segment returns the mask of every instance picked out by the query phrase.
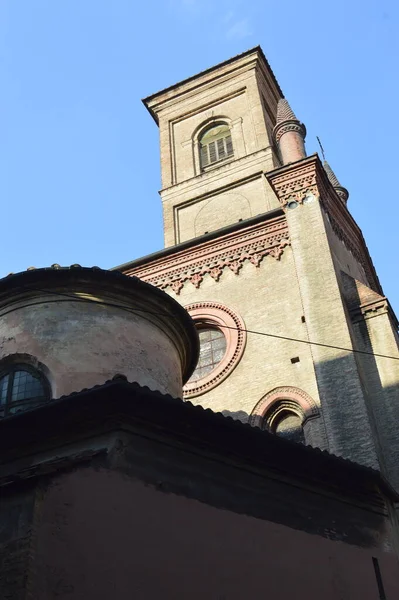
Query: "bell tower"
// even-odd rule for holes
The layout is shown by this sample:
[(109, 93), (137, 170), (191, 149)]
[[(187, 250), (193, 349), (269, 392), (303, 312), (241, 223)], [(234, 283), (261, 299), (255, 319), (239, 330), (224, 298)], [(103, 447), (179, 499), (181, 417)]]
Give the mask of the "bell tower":
[(163, 205), (165, 246), (171, 246), (200, 236), (223, 227), (259, 215), (279, 205), (263, 174), (280, 164), (273, 135), (277, 120), (277, 108), (282, 92), (261, 49), (258, 47), (145, 99), (144, 103), (158, 124), (160, 133), (162, 184), (161, 196)]
[(160, 128), (165, 250), (117, 267), (126, 274), (135, 275), (166, 291), (190, 312), (199, 333), (201, 351), (196, 370), (184, 389), (185, 399), (293, 440), (309, 444), (382, 471), (399, 490), (399, 358), (396, 317), (384, 295), (361, 232), (347, 207), (349, 192), (341, 184), (329, 164), (321, 162), (317, 154), (305, 156), (306, 129), (285, 98), (259, 46), (150, 97), (144, 101)]

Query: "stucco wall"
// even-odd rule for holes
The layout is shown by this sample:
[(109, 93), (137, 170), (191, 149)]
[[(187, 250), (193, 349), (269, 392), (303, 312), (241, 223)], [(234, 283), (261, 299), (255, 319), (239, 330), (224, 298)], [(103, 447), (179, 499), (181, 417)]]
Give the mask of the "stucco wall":
[(275, 599), (302, 598), (333, 600), (344, 598), (359, 598), (370, 600), (378, 599), (378, 590), (371, 557), (378, 557), (387, 599), (399, 597), (398, 569), (395, 557), (376, 548), (363, 548), (327, 539), (281, 525), (220, 509), (170, 493), (165, 493), (116, 473), (90, 469), (58, 477), (47, 491), (41, 509), (41, 521), (35, 548), (32, 588), (33, 598), (48, 600), (59, 597), (75, 600), (107, 600), (111, 598), (148, 600), (157, 598), (235, 600), (266, 597)]
[(25, 306), (1, 317), (0, 326), (0, 359), (18, 353), (30, 355), (47, 367), (53, 398), (102, 383), (118, 373), (126, 375), (129, 381), (135, 381), (152, 389), (181, 396), (182, 376), (181, 364), (177, 348), (167, 334), (145, 317), (102, 305), (70, 301), (43, 301), (34, 307)]

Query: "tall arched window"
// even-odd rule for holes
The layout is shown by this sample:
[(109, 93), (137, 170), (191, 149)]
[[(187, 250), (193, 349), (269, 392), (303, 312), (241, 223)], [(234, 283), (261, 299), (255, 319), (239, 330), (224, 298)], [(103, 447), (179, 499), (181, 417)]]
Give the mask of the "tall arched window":
[(204, 132), (199, 139), (200, 163), (202, 168), (226, 159), (234, 155), (232, 140), (230, 130), (227, 124), (223, 123), (219, 123), (207, 129)]
[(50, 387), (48, 381), (41, 372), (27, 364), (12, 364), (0, 372), (0, 417), (2, 417), (33, 408), (50, 399)]

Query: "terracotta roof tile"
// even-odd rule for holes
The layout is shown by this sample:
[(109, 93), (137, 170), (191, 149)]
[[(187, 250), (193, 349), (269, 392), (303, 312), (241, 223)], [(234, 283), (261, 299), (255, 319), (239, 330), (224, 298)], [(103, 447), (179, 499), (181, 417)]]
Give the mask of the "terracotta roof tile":
[[(77, 419), (80, 425), (86, 420), (92, 425), (94, 421), (110, 423), (116, 413), (119, 419), (138, 420), (142, 429), (155, 426), (157, 431), (163, 431), (172, 438), (178, 438), (179, 444), (184, 440), (201, 448), (212, 448), (212, 452), (218, 451), (231, 457), (235, 456), (254, 466), (263, 464), (269, 471), (294, 474), (305, 481), (311, 481), (331, 488), (340, 489), (349, 494), (368, 496), (370, 500), (379, 503), (375, 486), (380, 487), (388, 496), (397, 501), (399, 497), (379, 472), (313, 447), (295, 443), (224, 415), (161, 393), (135, 383), (129, 383), (123, 375), (116, 374), (112, 380), (48, 402), (39, 407), (0, 419), (0, 449), (2, 454), (15, 447), (17, 435), (22, 438), (24, 445), (31, 444), (37, 439), (43, 439), (51, 431), (53, 435), (75, 430)], [(28, 426), (29, 421), (35, 421), (35, 427)]]

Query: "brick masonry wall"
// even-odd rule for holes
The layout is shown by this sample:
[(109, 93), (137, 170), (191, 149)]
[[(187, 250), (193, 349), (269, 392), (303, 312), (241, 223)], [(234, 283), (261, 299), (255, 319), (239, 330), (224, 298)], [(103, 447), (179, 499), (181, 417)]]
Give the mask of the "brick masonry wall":
[[(374, 420), (376, 438), (381, 457), (381, 464), (384, 472), (395, 488), (399, 490), (399, 439), (398, 434), (399, 412), (399, 360), (374, 356), (358, 355), (357, 358), (370, 410)], [(391, 321), (387, 312), (377, 313), (357, 321), (353, 327), (357, 349), (399, 358), (398, 345)]]
[[(300, 339), (306, 338), (306, 325), (302, 322), (303, 310), (293, 256), (292, 248), (287, 247), (279, 261), (271, 257), (266, 257), (258, 268), (249, 263), (244, 265), (237, 276), (228, 269), (224, 271), (218, 283), (206, 274), (199, 290), (190, 284), (185, 286), (179, 295), (172, 294), (184, 307), (195, 302), (208, 301), (219, 302), (236, 311), (243, 319), (247, 329)], [(318, 406), (320, 401), (311, 350), (308, 345), (300, 343), (252, 334), (248, 334), (246, 346), (242, 359), (228, 378), (210, 391), (191, 401), (246, 421), (256, 405), (263, 396), (276, 387), (285, 386), (294, 386), (308, 393)], [(327, 449), (322, 417), (312, 422), (314, 433), (314, 444)], [(294, 364), (290, 363), (292, 357), (299, 357), (300, 361)]]
[[(287, 212), (287, 216), (306, 319), (309, 338), (315, 342), (351, 349), (353, 346), (328, 240), (326, 234), (321, 206), (317, 200)], [(371, 427), (357, 368), (356, 360), (353, 353), (330, 348), (312, 346), (312, 353), (325, 423), (331, 452), (350, 458), (362, 464), (378, 467), (376, 452)]]
[[(233, 70), (229, 65), (221, 66), (214, 74), (199, 75), (195, 88), (188, 84), (179, 84), (175, 90), (165, 92), (159, 100), (149, 101), (159, 118), (161, 157), (162, 187), (161, 195), (163, 204), (165, 232), (165, 245), (170, 246), (202, 234), (203, 227), (194, 227), (198, 215), (211, 200), (215, 205), (207, 217), (209, 231), (266, 211), (277, 204), (269, 186), (262, 178), (262, 173), (274, 168), (276, 162), (271, 135), (272, 124), (268, 115), (275, 115), (279, 93), (275, 85), (259, 66), (259, 58), (255, 52), (252, 57), (243, 59)], [(198, 138), (202, 128), (219, 120), (227, 123), (230, 128), (235, 158), (220, 165), (215, 169), (209, 168), (202, 173), (199, 159)], [(250, 189), (254, 177), (257, 181), (256, 193)], [(217, 207), (215, 199), (220, 199), (222, 206)], [(223, 202), (230, 206), (231, 210), (225, 210)]]

